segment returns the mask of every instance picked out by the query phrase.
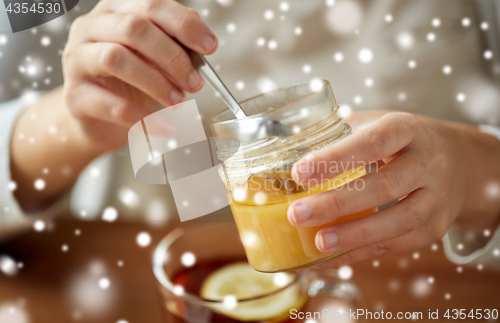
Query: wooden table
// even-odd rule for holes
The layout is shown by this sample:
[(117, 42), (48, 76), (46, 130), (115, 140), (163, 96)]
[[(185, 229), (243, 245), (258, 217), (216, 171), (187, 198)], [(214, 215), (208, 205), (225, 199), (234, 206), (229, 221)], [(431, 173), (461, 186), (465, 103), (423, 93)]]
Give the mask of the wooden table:
[[(160, 314), (154, 278), (151, 268), (151, 256), (153, 248), (173, 225), (166, 225), (153, 227), (147, 224), (118, 222), (112, 223), (100, 222), (83, 222), (66, 217), (56, 220), (52, 229), (41, 232), (32, 231), (0, 245), (0, 255), (7, 255), (23, 264), (16, 276), (9, 277), (0, 271), (0, 323), (19, 323), (2, 321), (2, 315), (6, 315), (6, 311), (20, 311), (29, 317), (29, 323), (93, 322), (114, 323), (124, 319), (130, 323), (160, 323)], [(439, 309), (442, 314), (447, 309), (500, 308), (500, 273), (474, 267), (464, 267), (461, 273), (457, 272), (457, 266), (446, 260), (440, 244), (435, 252), (428, 247), (418, 251), (418, 258), (411, 253), (379, 260), (378, 267), (371, 261), (353, 265), (354, 273), (352, 279), (362, 290), (367, 305), (370, 309), (396, 312), (401, 311), (421, 311), (427, 316), (428, 309)], [(146, 248), (139, 247), (136, 241), (137, 234), (146, 230), (152, 237), (152, 243)], [(107, 286), (105, 277), (111, 282), (107, 289), (99, 288)], [(75, 300), (75, 295), (87, 295), (79, 300)], [(68, 245), (68, 250), (63, 252), (62, 245)], [(434, 283), (426, 283), (431, 276)], [(446, 299), (448, 293), (451, 299)]]

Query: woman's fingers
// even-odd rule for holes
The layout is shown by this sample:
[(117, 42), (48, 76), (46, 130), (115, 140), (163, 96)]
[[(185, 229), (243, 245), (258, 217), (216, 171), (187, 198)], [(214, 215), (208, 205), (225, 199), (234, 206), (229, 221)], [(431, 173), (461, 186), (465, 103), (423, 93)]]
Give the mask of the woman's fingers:
[(432, 198), (429, 191), (425, 189), (418, 189), (410, 194), (396, 205), (363, 218), (323, 228), (316, 235), (316, 247), (322, 252), (331, 254), (354, 249), (373, 244), (400, 236), (404, 235), (417, 229), (426, 222), (432, 212), (432, 204), (427, 202)]
[(110, 43), (100, 42), (98, 43), (88, 43), (81, 46), (72, 55), (81, 57), (75, 57), (77, 64), (81, 64), (85, 71), (84, 75), (88, 75), (96, 77), (107, 77), (112, 76), (138, 89), (152, 98), (164, 106), (169, 106), (181, 102), (185, 95), (161, 73), (135, 55), (128, 49), (124, 46), (116, 43)]
[[(444, 235), (446, 231), (446, 226), (440, 231), (429, 231), (427, 226), (438, 226), (439, 224), (421, 225), (419, 228), (405, 235), (391, 239), (382, 241), (353, 250), (341, 256), (324, 263), (314, 266), (317, 268), (338, 267), (366, 260), (399, 254), (424, 247), (432, 243), (440, 240)], [(433, 222), (431, 219), (429, 222)]]
[(379, 121), (367, 128), (348, 137), (332, 146), (317, 151), (312, 153), (298, 161), (294, 166), (292, 170), (293, 179), (298, 183), (307, 184), (308, 180), (322, 181), (332, 178), (345, 171), (380, 160), (393, 155), (410, 144), (415, 138), (418, 121), (417, 117), (409, 113), (392, 113), (382, 117)]
[(165, 32), (180, 42), (187, 47), (203, 54), (211, 54), (217, 49), (217, 38), (203, 21), (195, 10), (184, 6), (175, 1), (169, 0), (144, 0), (142, 1), (118, 1), (117, 6), (108, 8), (113, 11), (136, 13), (146, 16), (162, 29)]
[(358, 182), (345, 184), (342, 188), (334, 189), (297, 200), (288, 208), (288, 218), (291, 224), (304, 227), (319, 226), (329, 223), (343, 216), (359, 212), (391, 202), (408, 194), (423, 186), (425, 181), (424, 171), (419, 163), (415, 162), (420, 157), (414, 152), (407, 151), (401, 154), (378, 170), (356, 180)]
[(107, 13), (101, 15), (93, 16), (83, 19), (82, 25), (76, 28), (84, 28), (86, 31), (82, 40), (85, 42), (104, 42), (117, 43), (128, 47), (138, 52), (159, 67), (166, 73), (167, 73), (176, 84), (185, 91), (194, 92), (198, 91), (203, 85), (203, 80), (196, 69), (193, 67), (189, 57), (183, 48), (149, 19), (142, 15), (114, 13)]
[[(128, 128), (152, 113), (152, 110), (137, 103), (117, 95), (110, 91), (103, 88), (96, 84), (88, 83), (84, 83), (74, 88), (68, 87), (65, 91), (65, 98), (73, 103), (71, 107), (73, 113), (80, 118), (89, 118), (116, 124)], [(170, 120), (163, 118), (159, 123), (152, 128), (147, 129), (158, 135), (167, 137), (172, 135), (175, 131), (175, 126)]]

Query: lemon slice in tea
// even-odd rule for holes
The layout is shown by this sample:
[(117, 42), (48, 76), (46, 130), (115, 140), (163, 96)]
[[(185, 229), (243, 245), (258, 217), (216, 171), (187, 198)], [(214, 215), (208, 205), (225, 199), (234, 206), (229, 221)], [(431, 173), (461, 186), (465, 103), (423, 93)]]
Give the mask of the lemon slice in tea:
[(232, 318), (242, 321), (254, 321), (265, 320), (270, 322), (279, 321), (290, 315), (290, 309), (300, 309), (307, 299), (307, 294), (300, 291), (299, 284), (291, 284), (296, 276), (290, 273), (262, 273), (255, 271), (247, 262), (237, 262), (225, 266), (213, 272), (206, 278), (201, 287), (200, 296), (207, 300), (223, 301), (212, 305), (213, 310)]

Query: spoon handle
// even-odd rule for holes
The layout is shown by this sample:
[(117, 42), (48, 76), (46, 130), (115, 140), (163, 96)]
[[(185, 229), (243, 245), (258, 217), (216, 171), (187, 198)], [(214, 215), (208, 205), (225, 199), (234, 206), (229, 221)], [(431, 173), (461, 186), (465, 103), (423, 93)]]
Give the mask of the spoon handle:
[(246, 118), (247, 116), (241, 107), (233, 96), (218, 76), (215, 71), (208, 62), (204, 56), (196, 52), (189, 49), (185, 49), (190, 57), (194, 67), (198, 70), (201, 75), (207, 82), (218, 94), (224, 102), (230, 109), (236, 117), (238, 119)]

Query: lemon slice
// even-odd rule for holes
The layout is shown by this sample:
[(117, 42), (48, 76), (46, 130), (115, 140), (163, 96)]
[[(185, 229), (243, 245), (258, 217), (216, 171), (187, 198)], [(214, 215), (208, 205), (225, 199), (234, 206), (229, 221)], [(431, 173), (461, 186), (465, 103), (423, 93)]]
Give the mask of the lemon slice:
[[(256, 321), (261, 320), (278, 321), (290, 315), (290, 310), (295, 308), (299, 309), (303, 305), (307, 298), (307, 294), (300, 291), (299, 284), (291, 284), (295, 278), (294, 274), (286, 273), (277, 273), (273, 274), (256, 272), (247, 262), (237, 262), (225, 266), (213, 272), (206, 278), (201, 287), (200, 296), (206, 299), (218, 301), (222, 301), (211, 306), (213, 310), (232, 318), (242, 321)], [(281, 290), (273, 295), (267, 295), (267, 294)], [(280, 289), (288, 285), (291, 285), (284, 289)], [(256, 298), (264, 295), (268, 296)]]

